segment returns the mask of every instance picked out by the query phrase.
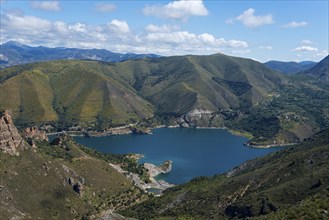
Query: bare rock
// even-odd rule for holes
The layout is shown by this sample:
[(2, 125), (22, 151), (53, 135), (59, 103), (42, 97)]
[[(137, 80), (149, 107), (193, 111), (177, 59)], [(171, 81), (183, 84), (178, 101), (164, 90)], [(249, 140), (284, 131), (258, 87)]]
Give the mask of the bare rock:
[(24, 135), (26, 139), (27, 139), (29, 144), (33, 147), (35, 147), (35, 141), (48, 141), (48, 138), (45, 131), (41, 131), (36, 127), (32, 127), (30, 128), (26, 128), (24, 132)]
[(13, 123), (12, 118), (8, 110), (3, 112), (4, 113), (0, 113), (0, 150), (5, 153), (12, 155), (19, 155), (19, 150), (27, 149), (26, 148), (23, 138), (20, 135), (17, 129)]
[(171, 171), (172, 167), (172, 161), (168, 160), (167, 161), (163, 161), (165, 162), (159, 166), (153, 165), (155, 164), (148, 163), (144, 163), (144, 167), (145, 167), (150, 176), (150, 177), (154, 177), (160, 174), (170, 173), (169, 172)]
[(79, 196), (82, 196), (83, 192), (83, 185), (80, 181), (78, 182), (77, 183), (73, 185), (73, 189), (77, 194), (78, 192)]

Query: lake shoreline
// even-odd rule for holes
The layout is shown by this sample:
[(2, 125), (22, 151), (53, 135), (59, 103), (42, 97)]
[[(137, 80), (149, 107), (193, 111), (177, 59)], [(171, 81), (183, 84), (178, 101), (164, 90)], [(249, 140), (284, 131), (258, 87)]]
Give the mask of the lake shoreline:
[[(187, 127), (178, 125), (160, 125), (152, 127), (148, 127), (142, 130), (140, 129), (136, 131), (131, 125), (126, 125), (128, 126), (123, 126), (111, 128), (106, 131), (90, 131), (86, 132), (74, 131), (62, 131), (58, 132), (48, 133), (47, 136), (56, 135), (66, 134), (71, 136), (82, 137), (101, 137), (121, 135), (138, 134), (144, 134), (151, 135), (153, 134), (153, 130), (163, 128), (176, 128), (199, 129), (217, 129), (226, 130), (230, 133), (234, 135), (244, 137), (248, 139), (252, 139), (254, 137), (250, 133), (232, 129), (230, 129), (224, 126), (220, 127), (212, 127), (214, 126), (209, 127), (205, 126)], [(262, 149), (280, 147), (289, 146), (293, 146), (299, 143), (292, 143), (276, 144), (272, 143), (266, 144), (249, 143), (249, 141), (244, 143), (244, 146), (251, 148)]]

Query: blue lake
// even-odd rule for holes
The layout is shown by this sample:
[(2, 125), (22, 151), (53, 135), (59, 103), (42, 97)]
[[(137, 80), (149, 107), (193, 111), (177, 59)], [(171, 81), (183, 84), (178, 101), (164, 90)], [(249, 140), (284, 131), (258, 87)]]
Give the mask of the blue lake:
[(139, 159), (141, 163), (146, 162), (153, 163), (157, 165), (161, 164), (164, 160), (173, 160), (173, 168), (171, 172), (160, 177), (170, 183), (177, 184), (186, 182), (197, 176), (209, 176), (226, 172), (239, 165), (247, 160), (262, 156), (279, 149), (280, 148), (261, 149), (249, 148), (242, 145), (248, 140), (240, 136), (233, 135), (226, 130), (222, 129), (203, 129), (181, 128), (160, 128), (153, 131), (153, 135), (137, 135), (133, 134), (129, 135), (110, 136), (102, 137), (74, 137), (76, 141), (86, 146), (95, 148), (100, 151), (106, 153), (124, 154), (125, 153), (135, 153), (142, 154), (146, 157)]

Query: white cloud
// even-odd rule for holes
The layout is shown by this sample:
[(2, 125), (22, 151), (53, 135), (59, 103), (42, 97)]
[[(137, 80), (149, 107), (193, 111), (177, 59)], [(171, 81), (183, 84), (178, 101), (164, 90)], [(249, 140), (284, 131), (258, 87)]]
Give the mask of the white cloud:
[(108, 24), (111, 30), (117, 33), (124, 34), (126, 34), (130, 32), (130, 30), (129, 26), (126, 21), (116, 20), (118, 19), (114, 19)]
[(44, 10), (51, 11), (60, 11), (61, 9), (59, 1), (32, 1), (31, 4), (32, 8)]
[(86, 25), (82, 23), (78, 23), (80, 22), (73, 24), (74, 25), (69, 25), (68, 28), (70, 30), (77, 31), (75, 32), (80, 32), (84, 33), (87, 32)]
[(226, 51), (231, 50), (246, 52), (248, 49), (248, 43), (244, 41), (236, 39), (226, 39), (217, 37), (209, 33), (204, 33), (198, 34), (184, 30), (180, 30), (180, 27), (171, 25), (164, 24), (159, 26), (153, 24), (147, 25), (144, 29), (137, 32), (131, 30), (127, 22), (122, 20), (114, 19), (107, 24), (91, 25), (82, 22), (74, 23), (68, 23), (61, 21), (57, 21), (53, 22), (33, 16), (29, 16), (20, 11), (12, 12), (7, 12), (2, 15), (0, 34), (0, 42), (6, 42), (11, 40), (34, 46), (41, 45), (51, 47), (66, 47), (89, 48), (107, 49), (114, 52), (153, 53), (163, 55), (205, 54), (209, 54)]
[(97, 3), (95, 6), (95, 11), (102, 12), (111, 12), (115, 10), (116, 10), (116, 6), (114, 4), (106, 3)]
[(250, 8), (246, 10), (241, 14), (234, 19), (229, 19), (225, 22), (229, 24), (234, 22), (235, 20), (240, 22), (244, 24), (246, 27), (251, 28), (255, 28), (261, 26), (270, 24), (275, 23), (271, 14), (261, 15), (257, 15), (259, 16), (254, 15), (256, 9)]
[(309, 46), (301, 46), (299, 47), (298, 47), (292, 50), (293, 51), (295, 51), (300, 52), (298, 51), (303, 52), (314, 52), (318, 51), (318, 48), (313, 47)]
[(282, 26), (284, 28), (293, 28), (306, 26), (308, 23), (304, 21), (300, 22), (293, 21), (289, 23)]
[(51, 22), (47, 20), (43, 19), (33, 16), (29, 16), (25, 15), (21, 12), (17, 12), (19, 13), (14, 13), (4, 14), (2, 17), (2, 26), (6, 28), (6, 27), (10, 29), (19, 29), (23, 31), (35, 31), (38, 29), (42, 29), (45, 31), (49, 30), (51, 26)]
[(243, 41), (235, 40), (231, 40), (227, 41), (224, 43), (227, 47), (238, 48), (247, 48), (248, 46), (247, 42)]
[(301, 44), (305, 45), (309, 45), (313, 44), (313, 42), (309, 40), (303, 40), (302, 39)]
[(145, 15), (149, 15), (158, 17), (163, 18), (169, 18), (171, 19), (187, 21), (189, 17), (194, 16), (207, 16), (209, 13), (202, 0), (180, 0), (178, 1), (173, 1), (171, 2), (166, 5), (149, 5), (144, 8), (143, 11)]
[(261, 46), (258, 48), (265, 50), (271, 50), (274, 48), (271, 46)]
[(315, 56), (313, 57), (318, 57), (323, 58), (327, 56), (328, 56), (328, 51), (326, 50), (322, 50), (317, 53), (313, 55)]
[(167, 25), (165, 24), (161, 26), (156, 26), (158, 25), (149, 24), (151, 25), (147, 25), (145, 29), (148, 32), (170, 32), (176, 30), (180, 29), (179, 28), (178, 26)]
[(251, 52), (251, 50), (247, 49), (245, 50), (232, 50), (231, 52), (234, 54), (246, 54)]

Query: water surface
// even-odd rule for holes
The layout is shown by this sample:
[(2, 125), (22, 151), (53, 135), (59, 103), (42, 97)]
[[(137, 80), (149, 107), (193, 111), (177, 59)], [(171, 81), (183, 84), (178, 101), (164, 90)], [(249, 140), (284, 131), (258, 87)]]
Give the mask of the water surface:
[(128, 153), (137, 153), (142, 154), (146, 157), (139, 159), (141, 163), (146, 162), (153, 163), (157, 165), (161, 164), (164, 160), (173, 160), (173, 170), (169, 173), (161, 177), (169, 183), (178, 184), (186, 182), (197, 176), (208, 176), (223, 173), (239, 165), (247, 160), (262, 156), (277, 150), (277, 148), (263, 149), (247, 148), (243, 144), (248, 140), (244, 137), (233, 135), (226, 130), (220, 129), (202, 129), (180, 128), (161, 128), (153, 131), (153, 135), (134, 135), (136, 134), (101, 137), (75, 137), (75, 140), (83, 145), (93, 147), (102, 152), (119, 154)]

